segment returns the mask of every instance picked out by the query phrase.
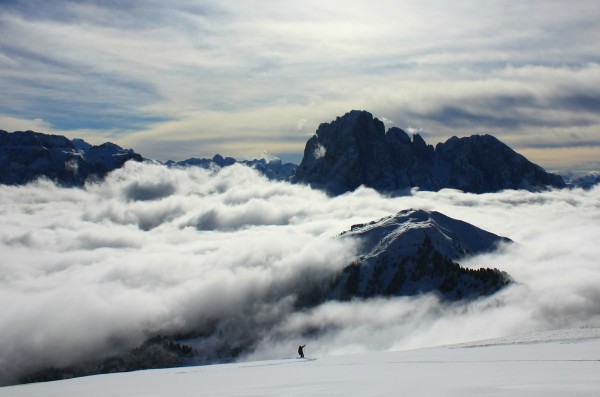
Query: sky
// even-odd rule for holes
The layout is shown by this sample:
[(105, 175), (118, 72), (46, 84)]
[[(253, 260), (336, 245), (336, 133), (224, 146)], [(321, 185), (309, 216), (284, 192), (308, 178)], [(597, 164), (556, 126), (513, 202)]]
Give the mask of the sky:
[[(269, 181), (253, 170), (238, 164), (218, 171), (195, 168), (169, 168), (157, 164), (131, 162), (109, 174), (104, 182), (89, 184), (80, 189), (60, 187), (43, 180), (20, 186), (0, 185), (0, 302), (6, 303), (0, 313), (0, 385), (13, 381), (19, 375), (43, 367), (58, 367), (129, 351), (155, 335), (183, 335), (208, 329), (206, 338), (188, 341), (204, 360), (211, 360), (222, 346), (252, 346), (241, 360), (257, 360), (290, 357), (305, 342), (312, 356), (323, 356), (416, 348), (564, 328), (600, 328), (600, 227), (600, 187), (590, 190), (507, 191), (478, 195), (447, 189), (437, 192), (414, 191), (409, 195), (390, 198), (364, 187), (334, 198), (302, 185)], [(296, 309), (294, 303), (299, 293), (321, 287), (356, 257), (361, 241), (338, 237), (353, 225), (373, 221), (409, 208), (437, 211), (514, 241), (494, 252), (460, 261), (461, 265), (472, 268), (491, 267), (507, 272), (516, 283), (492, 296), (468, 302), (446, 303), (432, 295), (329, 302), (307, 309)]]
[(108, 141), (133, 148), (147, 158), (181, 160), (192, 157), (211, 157), (216, 153), (237, 158), (276, 157), (299, 164), (305, 143), (321, 122), (328, 122), (353, 109), (368, 110), (390, 127), (395, 126), (423, 136), (430, 145), (454, 136), (490, 133), (547, 170), (580, 171), (600, 169), (600, 29), (600, 6), (596, 0), (534, 0), (398, 1), (386, 0), (302, 1), (275, 0), (221, 1), (55, 1), (5, 0), (0, 3), (0, 87), (0, 130), (30, 130), (82, 138), (96, 145)]

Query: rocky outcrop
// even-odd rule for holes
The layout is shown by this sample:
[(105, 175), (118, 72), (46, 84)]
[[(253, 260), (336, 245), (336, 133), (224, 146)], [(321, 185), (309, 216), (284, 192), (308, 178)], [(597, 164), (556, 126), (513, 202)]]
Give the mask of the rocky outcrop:
[(420, 135), (416, 134), (411, 139), (402, 129), (394, 127), (385, 132), (383, 123), (367, 112), (354, 110), (330, 123), (322, 123), (306, 144), (303, 158), (292, 181), (307, 184), (335, 195), (353, 190), (362, 185), (384, 192), (396, 192), (416, 187), (425, 190), (436, 191), (445, 188), (453, 188), (475, 193), (493, 192), (505, 189), (542, 189), (548, 187), (565, 187), (564, 182), (560, 176), (547, 173), (540, 167), (532, 163), (495, 138), (489, 135), (478, 135), (462, 138), (454, 137), (434, 147), (427, 144)]
[(462, 221), (450, 218), (438, 212), (431, 212), (410, 209), (402, 211), (397, 214), (366, 224), (355, 225), (348, 231), (342, 234), (342, 238), (357, 238), (362, 244), (359, 256), (353, 263), (346, 267), (336, 280), (329, 296), (334, 299), (366, 298), (376, 296), (409, 296), (427, 293), (434, 293), (446, 300), (470, 299), (494, 293), (511, 283), (510, 276), (496, 269), (483, 268), (479, 269), (466, 269), (453, 261), (464, 257), (494, 250), (501, 243), (509, 243), (510, 239), (493, 234)]
[(27, 183), (41, 177), (45, 177), (65, 186), (82, 186), (88, 178), (102, 178), (109, 172), (120, 167), (128, 160), (143, 161), (142, 156), (129, 149), (124, 149), (112, 143), (106, 143), (97, 146), (91, 145), (80, 139), (70, 140), (63, 136), (43, 134), (31, 131), (9, 133), (0, 129), (0, 183), (15, 185)]

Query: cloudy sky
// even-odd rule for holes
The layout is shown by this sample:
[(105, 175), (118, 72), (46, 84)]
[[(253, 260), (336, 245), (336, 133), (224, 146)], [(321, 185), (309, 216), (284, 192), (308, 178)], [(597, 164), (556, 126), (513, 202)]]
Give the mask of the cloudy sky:
[(433, 145), (455, 134), (492, 133), (530, 159), (551, 170), (600, 169), (600, 24), (600, 6), (596, 0), (556, 1), (552, 0), (394, 1), (390, 0), (298, 1), (276, 0), (218, 1), (51, 1), (0, 1), (0, 87), (0, 129), (51, 132), (99, 143), (109, 140), (134, 149), (149, 158), (179, 160), (218, 153), (239, 157), (261, 157), (265, 152), (299, 163), (304, 144), (319, 124), (353, 109), (367, 109), (387, 124), (421, 133)]

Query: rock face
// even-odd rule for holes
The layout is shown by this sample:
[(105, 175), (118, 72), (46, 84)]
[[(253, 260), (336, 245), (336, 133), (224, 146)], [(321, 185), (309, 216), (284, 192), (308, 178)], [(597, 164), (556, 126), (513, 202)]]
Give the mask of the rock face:
[(112, 143), (107, 143), (97, 146), (91, 145), (80, 139), (70, 140), (63, 136), (44, 134), (30, 131), (9, 133), (0, 129), (0, 183), (13, 185), (28, 183), (40, 177), (46, 177), (65, 186), (82, 186), (89, 177), (103, 178), (108, 172), (120, 167), (128, 160), (143, 161), (142, 156), (129, 149), (124, 149)]
[(452, 137), (444, 143), (436, 145), (436, 165), (443, 184), (447, 186), (469, 192), (477, 193), (492, 192), (507, 189), (522, 189), (535, 190), (549, 186), (562, 188), (566, 186), (563, 180), (560, 176), (545, 172), (542, 168), (532, 163), (492, 136), (488, 135), (475, 135), (467, 138)]
[(494, 137), (488, 135), (460, 138), (454, 137), (434, 147), (425, 143), (421, 136), (414, 134), (412, 140), (403, 130), (394, 127), (385, 132), (383, 123), (367, 112), (354, 110), (330, 123), (321, 124), (314, 135), (307, 142), (302, 161), (293, 180), (298, 183), (304, 183), (336, 195), (353, 190), (362, 185), (384, 192), (393, 192), (418, 187), (423, 190), (435, 191), (445, 188), (454, 188), (473, 193), (493, 192), (505, 189), (541, 189), (548, 186), (565, 187), (564, 182), (560, 176), (547, 173), (540, 167), (530, 162)]
[(366, 112), (353, 111), (338, 119), (330, 124), (321, 124), (315, 134), (309, 140), (306, 145), (303, 159), (296, 173), (295, 180), (323, 189), (334, 194), (352, 190), (363, 184), (378, 189), (384, 189), (389, 186), (397, 186), (396, 175), (391, 159), (391, 154), (386, 147), (383, 123)]
[(364, 298), (375, 296), (407, 296), (433, 292), (448, 300), (470, 299), (494, 293), (511, 282), (508, 275), (496, 269), (480, 269), (476, 270), (463, 268), (453, 261), (467, 256), (494, 250), (500, 242), (511, 242), (508, 239), (483, 230), (462, 221), (450, 218), (438, 212), (430, 212), (412, 209), (366, 224), (354, 225), (350, 230), (342, 234), (342, 238), (358, 238), (362, 244), (361, 254), (354, 263), (347, 266), (335, 282), (329, 298), (344, 300), (357, 297)]

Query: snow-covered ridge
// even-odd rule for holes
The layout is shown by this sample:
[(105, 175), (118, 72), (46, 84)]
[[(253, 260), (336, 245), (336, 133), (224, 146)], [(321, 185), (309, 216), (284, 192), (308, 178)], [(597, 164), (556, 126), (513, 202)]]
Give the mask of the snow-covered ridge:
[(353, 225), (350, 231), (344, 232), (342, 236), (360, 238), (363, 242), (364, 258), (374, 258), (382, 254), (399, 256), (415, 255), (417, 250), (425, 235), (429, 237), (437, 250), (442, 254), (452, 259), (458, 259), (468, 255), (476, 254), (493, 250), (500, 242), (511, 242), (508, 238), (499, 236), (476, 227), (460, 220), (454, 219), (436, 211), (427, 212), (423, 210), (407, 209), (393, 215), (365, 224)]
[(464, 257), (494, 250), (501, 243), (509, 243), (510, 239), (493, 234), (462, 221), (450, 218), (438, 212), (430, 212), (422, 210), (408, 209), (366, 224), (355, 225), (348, 231), (342, 233), (341, 237), (358, 239), (361, 247), (356, 262), (345, 268), (343, 273), (336, 283), (331, 295), (334, 299), (349, 299), (355, 297), (414, 295), (433, 292), (451, 300), (476, 297), (494, 293), (511, 282), (509, 276), (495, 269), (480, 269), (475, 271), (462, 268), (453, 261)]

